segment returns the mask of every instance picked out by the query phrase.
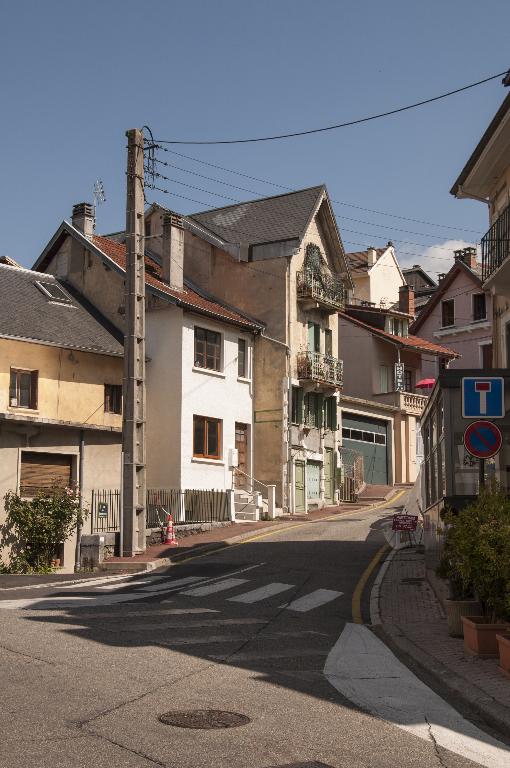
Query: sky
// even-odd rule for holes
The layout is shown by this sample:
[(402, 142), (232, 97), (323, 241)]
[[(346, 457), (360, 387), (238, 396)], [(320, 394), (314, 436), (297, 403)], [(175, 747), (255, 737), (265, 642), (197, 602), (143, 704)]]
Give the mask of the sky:
[[(196, 140), (241, 138), (310, 129), (389, 110), (443, 93), (508, 69), (509, 0), (427, 0), (366, 0), (362, 4), (338, 0), (191, 0), (56, 1), (0, 0), (0, 94), (5, 138), (0, 153), (0, 252), (29, 267), (33, 264), (63, 219), (70, 219), (73, 203), (92, 200), (95, 180), (103, 181), (107, 201), (97, 209), (97, 233), (123, 230), (125, 221), (126, 129), (149, 125), (156, 140)], [(164, 145), (173, 152), (159, 152), (157, 157), (178, 167), (158, 167), (171, 181), (159, 180), (171, 195), (147, 189), (147, 197), (184, 214), (294, 189), (326, 183), (347, 252), (393, 242), (403, 266), (419, 263), (433, 276), (450, 268), (453, 249), (476, 243), (488, 227), (485, 204), (451, 197), (449, 190), (507, 92), (498, 79), (462, 94), (395, 116), (326, 133), (281, 141), (220, 146)], [(235, 174), (231, 170), (258, 178), (260, 182)]]

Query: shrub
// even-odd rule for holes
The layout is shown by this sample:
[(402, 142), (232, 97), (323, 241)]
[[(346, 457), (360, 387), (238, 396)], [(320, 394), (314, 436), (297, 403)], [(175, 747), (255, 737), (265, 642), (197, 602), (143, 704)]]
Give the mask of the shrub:
[(0, 548), (9, 547), (9, 564), (4, 568), (10, 573), (21, 573), (48, 572), (53, 570), (52, 562), (56, 556), (58, 547), (70, 537), (80, 521), (79, 493), (75, 488), (55, 488), (40, 490), (33, 499), (27, 500), (12, 492), (7, 493), (5, 497), (6, 520), (0, 530), (2, 536)]
[(458, 512), (447, 511), (444, 518), (447, 525), (446, 540), (446, 552), (451, 570), (458, 575), (465, 590), (469, 590), (471, 586), (484, 608), (484, 612), (493, 621), (510, 617), (510, 500), (502, 489), (496, 486), (481, 489), (478, 499)]

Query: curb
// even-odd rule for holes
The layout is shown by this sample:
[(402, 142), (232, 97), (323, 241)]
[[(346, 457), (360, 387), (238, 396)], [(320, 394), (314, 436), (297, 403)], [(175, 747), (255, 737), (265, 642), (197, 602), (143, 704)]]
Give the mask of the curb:
[[(327, 515), (313, 520), (282, 518), (291, 525), (273, 525), (232, 536), (219, 542), (211, 542), (196, 546), (193, 552), (176, 552), (173, 557), (158, 558), (143, 563), (129, 562), (135, 566), (144, 566), (131, 571), (127, 568), (121, 573), (122, 563), (119, 563), (119, 572), (108, 574), (103, 571), (101, 576), (93, 576), (89, 578), (73, 579), (20, 586), (0, 587), (0, 593), (15, 590), (43, 589), (78, 584), (91, 585), (120, 580), (133, 576), (139, 576), (154, 571), (170, 567), (190, 559), (212, 553), (240, 543), (247, 539), (265, 535), (269, 533), (286, 530), (290, 528), (343, 516), (345, 514), (351, 514), (353, 510), (345, 510), (345, 512)], [(383, 502), (378, 502), (368, 506), (363, 506), (357, 511), (364, 512), (369, 512), (382, 506), (401, 490), (395, 488), (389, 499)]]
[(439, 693), (451, 698), (454, 706), (458, 708), (459, 702), (472, 713), (481, 718), (488, 726), (505, 735), (507, 740), (510, 732), (510, 708), (506, 707), (492, 698), (485, 692), (447, 667), (418, 647), (407, 637), (399, 626), (384, 623), (380, 613), (380, 597), (382, 585), (393, 558), (401, 550), (391, 550), (380, 569), (370, 595), (370, 605), (371, 629), (408, 668), (416, 667), (421, 676), (436, 684)]

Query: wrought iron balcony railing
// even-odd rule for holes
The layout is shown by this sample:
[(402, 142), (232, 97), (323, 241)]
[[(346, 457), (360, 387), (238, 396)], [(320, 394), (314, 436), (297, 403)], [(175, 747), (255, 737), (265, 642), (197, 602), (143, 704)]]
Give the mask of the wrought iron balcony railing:
[(345, 305), (345, 295), (346, 293), (344, 283), (338, 278), (330, 275), (325, 272), (312, 270), (304, 270), (297, 273), (297, 295), (299, 299), (311, 300), (326, 308), (336, 311), (342, 310)]
[(510, 254), (510, 203), (503, 211), (488, 231), (481, 240), (482, 258), (482, 281), (486, 280), (500, 267), (503, 262)]
[(297, 366), (298, 378), (304, 380), (308, 380), (340, 387), (343, 382), (343, 361), (328, 355), (307, 351), (298, 353), (297, 360)]

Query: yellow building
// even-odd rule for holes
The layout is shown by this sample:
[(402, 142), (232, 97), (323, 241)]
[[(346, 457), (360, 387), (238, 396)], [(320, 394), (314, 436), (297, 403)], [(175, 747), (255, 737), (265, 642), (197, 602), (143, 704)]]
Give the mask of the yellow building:
[[(71, 292), (70, 288), (51, 276), (0, 263), (0, 525), (5, 521), (4, 496), (10, 490), (29, 498), (39, 489), (58, 483), (62, 485), (79, 484), (86, 506), (90, 506), (92, 489), (116, 489), (120, 487), (120, 475), (123, 351), (122, 335), (95, 310)], [(65, 571), (72, 571), (75, 563), (75, 541), (68, 541), (58, 554)], [(84, 533), (91, 533), (92, 522), (90, 514), (85, 522)]]

